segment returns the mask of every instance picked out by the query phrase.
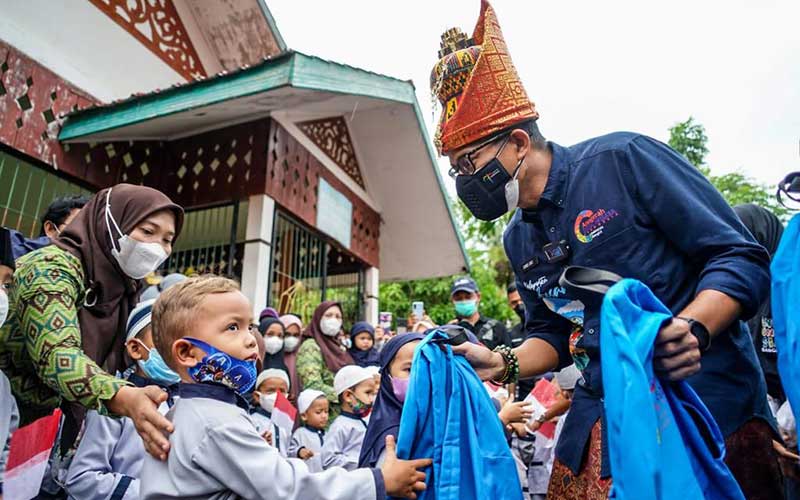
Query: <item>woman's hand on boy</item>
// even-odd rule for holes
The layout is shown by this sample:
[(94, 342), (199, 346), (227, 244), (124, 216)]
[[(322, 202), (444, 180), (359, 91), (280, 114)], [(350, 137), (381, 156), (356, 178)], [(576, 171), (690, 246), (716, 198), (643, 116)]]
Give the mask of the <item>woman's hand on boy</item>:
[(156, 386), (139, 387), (124, 386), (105, 404), (111, 413), (131, 418), (139, 435), (142, 439), (146, 451), (154, 457), (162, 461), (166, 460), (169, 449), (169, 442), (166, 435), (174, 430), (172, 423), (163, 416), (158, 410), (159, 405), (167, 400), (167, 393)]
[(426, 487), (425, 483), (426, 477), (425, 473), (417, 470), (431, 465), (432, 459), (401, 460), (397, 458), (396, 451), (396, 444), (393, 436), (386, 436), (385, 460), (381, 470), (387, 495), (412, 499), (412, 500), (417, 498), (416, 492), (423, 491)]

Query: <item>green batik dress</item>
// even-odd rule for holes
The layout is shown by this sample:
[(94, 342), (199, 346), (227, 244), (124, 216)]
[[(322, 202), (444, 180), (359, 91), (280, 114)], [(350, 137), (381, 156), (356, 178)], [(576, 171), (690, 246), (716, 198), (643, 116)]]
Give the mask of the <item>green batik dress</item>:
[(82, 338), (77, 312), (83, 303), (85, 289), (83, 269), (80, 260), (65, 250), (51, 245), (25, 255), (18, 260), (10, 297), (9, 317), (0, 330), (0, 368), (10, 379), (13, 393), (19, 406), (23, 425), (39, 417), (50, 413), (64, 400), (78, 403), (87, 408), (96, 410), (103, 415), (108, 413), (104, 403), (113, 397), (120, 388), (128, 383), (107, 373), (82, 351)]
[(296, 370), (303, 389), (314, 389), (324, 392), (330, 404), (329, 422), (332, 422), (340, 413), (340, 407), (337, 396), (333, 387), (333, 383), (334, 375), (325, 363), (320, 349), (315, 340), (313, 338), (307, 340), (302, 343), (298, 351), (296, 362)]

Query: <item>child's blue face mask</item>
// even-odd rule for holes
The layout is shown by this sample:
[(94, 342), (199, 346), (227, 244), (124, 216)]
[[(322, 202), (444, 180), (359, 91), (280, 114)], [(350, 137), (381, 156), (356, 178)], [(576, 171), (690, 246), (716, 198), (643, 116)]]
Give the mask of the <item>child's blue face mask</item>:
[(180, 382), (180, 376), (168, 367), (159, 353), (155, 348), (150, 349), (140, 341), (140, 345), (148, 351), (149, 355), (147, 360), (138, 360), (137, 362), (140, 368), (148, 378), (167, 386)]
[(190, 337), (183, 338), (206, 352), (206, 356), (196, 365), (188, 369), (188, 373), (196, 383), (216, 383), (224, 385), (242, 395), (250, 392), (255, 384), (257, 374), (255, 361), (248, 361), (232, 357), (228, 354), (219, 350), (204, 342)]

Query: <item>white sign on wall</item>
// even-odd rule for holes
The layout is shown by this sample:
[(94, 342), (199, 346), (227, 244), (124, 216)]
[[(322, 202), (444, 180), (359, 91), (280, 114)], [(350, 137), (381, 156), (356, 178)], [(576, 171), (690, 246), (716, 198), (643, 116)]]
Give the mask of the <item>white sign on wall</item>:
[(352, 203), (341, 193), (334, 188), (328, 183), (320, 177), (319, 182), (317, 205), (317, 228), (328, 235), (332, 237), (348, 249), (350, 248), (351, 238), (352, 210)]

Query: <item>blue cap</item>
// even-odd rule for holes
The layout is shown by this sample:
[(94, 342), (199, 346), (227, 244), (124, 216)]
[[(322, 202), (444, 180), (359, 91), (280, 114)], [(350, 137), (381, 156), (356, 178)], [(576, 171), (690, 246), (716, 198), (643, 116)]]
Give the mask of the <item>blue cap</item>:
[(452, 286), (451, 291), (451, 296), (460, 291), (465, 291), (471, 293), (478, 293), (478, 288), (474, 280), (470, 276), (466, 276), (456, 279)]
[(360, 321), (355, 323), (351, 329), (350, 334), (351, 337), (354, 337), (360, 333), (364, 332), (368, 332), (372, 336), (374, 337), (374, 329), (370, 323), (364, 321)]

